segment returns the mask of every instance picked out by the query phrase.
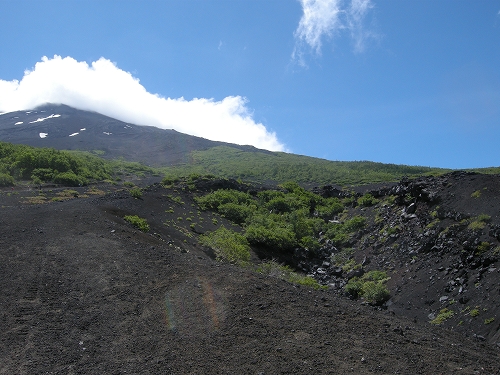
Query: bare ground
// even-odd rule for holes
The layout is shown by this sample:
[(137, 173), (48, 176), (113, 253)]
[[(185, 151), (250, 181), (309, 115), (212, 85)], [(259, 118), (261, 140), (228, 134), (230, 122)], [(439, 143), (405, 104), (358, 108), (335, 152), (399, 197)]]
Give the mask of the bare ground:
[[(214, 261), (197, 243), (195, 236), (174, 223), (195, 220), (201, 230), (210, 230), (214, 218), (209, 212), (198, 213), (187, 195), (179, 194), (184, 203), (173, 201), (168, 192), (159, 188), (146, 190), (142, 199), (134, 199), (128, 193), (108, 187), (99, 187), (109, 191), (107, 195), (84, 194), (86, 189), (80, 189), (80, 198), (42, 204), (26, 204), (26, 196), (37, 196), (34, 191), (4, 192), (0, 197), (0, 374), (349, 374), (500, 374), (500, 360), (497, 347), (427, 323), (413, 320), (396, 313), (351, 301), (332, 291), (317, 291), (260, 275), (250, 270)], [(151, 231), (146, 234), (138, 231), (123, 220), (124, 214), (136, 214), (150, 221)], [(55, 188), (46, 198), (57, 195)]]

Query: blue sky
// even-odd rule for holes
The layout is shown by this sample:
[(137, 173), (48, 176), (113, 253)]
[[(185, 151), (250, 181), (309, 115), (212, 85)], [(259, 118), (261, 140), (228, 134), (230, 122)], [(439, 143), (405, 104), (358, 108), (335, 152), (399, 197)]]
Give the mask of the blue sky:
[(459, 168), (500, 166), (500, 1), (450, 0), (174, 0), (158, 1), (2, 0), (0, 31), (0, 112), (26, 108), (41, 101), (56, 101), (102, 112), (132, 122), (175, 128), (189, 134), (334, 160), (368, 160), (389, 163)]

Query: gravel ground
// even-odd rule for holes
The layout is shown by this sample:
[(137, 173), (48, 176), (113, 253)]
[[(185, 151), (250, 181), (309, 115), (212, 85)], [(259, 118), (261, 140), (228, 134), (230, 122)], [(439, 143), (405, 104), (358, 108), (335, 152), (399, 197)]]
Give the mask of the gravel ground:
[[(168, 192), (158, 187), (144, 190), (143, 199), (135, 199), (123, 191), (113, 192), (114, 187), (100, 187), (106, 195), (99, 196), (100, 190), (80, 189), (79, 197), (43, 204), (20, 203), (37, 192), (5, 190), (1, 196), (0, 241), (0, 374), (336, 374), (500, 374), (500, 359), (496, 347), (426, 323), (416, 323), (402, 316), (343, 298), (327, 290), (312, 290), (258, 274), (250, 270), (214, 261), (197, 242), (195, 236), (174, 223), (194, 216), (201, 232), (214, 226), (211, 213), (197, 213), (187, 195), (182, 203), (173, 201)], [(136, 214), (147, 219), (151, 226), (150, 233), (141, 233), (123, 220), (124, 214)], [(60, 191), (47, 192), (46, 202)]]

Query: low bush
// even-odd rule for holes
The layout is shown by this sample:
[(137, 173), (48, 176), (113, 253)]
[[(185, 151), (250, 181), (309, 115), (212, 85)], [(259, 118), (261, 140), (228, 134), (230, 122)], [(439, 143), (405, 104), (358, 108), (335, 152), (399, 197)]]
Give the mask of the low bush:
[(131, 196), (137, 199), (141, 199), (142, 197), (142, 190), (140, 188), (136, 187), (135, 187), (130, 190), (130, 192)]
[(14, 185), (14, 178), (8, 174), (4, 173), (0, 173), (0, 187), (6, 186), (10, 186)]
[(289, 266), (283, 265), (271, 260), (263, 263), (258, 266), (256, 270), (258, 272), (265, 275), (278, 278), (292, 283), (305, 286), (310, 287), (314, 289), (323, 289), (327, 287), (318, 283), (314, 278), (307, 276), (301, 275), (298, 273), (293, 271)]
[(363, 282), (357, 277), (355, 277), (349, 280), (349, 281), (344, 287), (345, 292), (349, 294), (352, 298), (357, 298), (362, 295), (363, 286)]
[(292, 249), (297, 243), (293, 229), (285, 227), (278, 224), (266, 226), (258, 224), (253, 224), (246, 228), (245, 236), (251, 244), (263, 246), (281, 251)]
[(240, 205), (243, 204), (251, 204), (253, 200), (252, 196), (247, 193), (242, 192), (235, 190), (227, 189), (220, 189), (222, 190), (217, 190), (204, 196), (195, 199), (202, 209), (208, 209), (217, 210), (219, 206), (224, 204), (231, 203)]
[(65, 172), (57, 174), (53, 179), (54, 182), (58, 184), (69, 186), (80, 186), (85, 185), (87, 184), (87, 180), (81, 176), (77, 176), (74, 172), (70, 171), (66, 172)]
[(326, 236), (332, 240), (336, 246), (341, 246), (347, 244), (352, 234), (361, 229), (366, 225), (366, 218), (361, 216), (355, 216), (348, 220), (343, 223), (336, 223), (330, 224), (329, 228), (326, 232)]
[(246, 264), (250, 259), (250, 247), (245, 237), (237, 232), (230, 230), (222, 226), (215, 231), (204, 234), (199, 237), (200, 242), (204, 245), (210, 247), (215, 253), (217, 261), (226, 261), (238, 264)]
[(246, 219), (250, 216), (252, 212), (251, 208), (245, 205), (241, 205), (233, 203), (225, 203), (218, 206), (218, 211), (221, 215), (237, 224), (241, 224), (245, 222)]
[(363, 283), (362, 290), (362, 295), (364, 299), (371, 303), (379, 305), (387, 301), (390, 297), (390, 293), (388, 289), (380, 282), (371, 281), (367, 281)]
[(147, 232), (150, 230), (150, 227), (146, 220), (136, 215), (127, 215), (123, 217), (125, 220), (140, 230), (140, 231)]
[(443, 308), (445, 309), (441, 309), (439, 313), (435, 318), (436, 319), (431, 320), (430, 323), (435, 325), (439, 325), (443, 323), (450, 318), (454, 316), (455, 312), (447, 308)]
[(481, 191), (477, 190), (478, 191), (474, 191), (471, 195), (472, 198), (476, 198), (476, 199), (480, 197), (481, 195)]
[(358, 205), (365, 207), (367, 207), (372, 206), (378, 203), (378, 200), (371, 195), (373, 194), (368, 193), (364, 195), (357, 200)]
[(376, 305), (380, 305), (390, 299), (390, 291), (385, 287), (385, 283), (390, 279), (384, 271), (373, 270), (364, 274), (361, 278), (353, 277), (344, 287), (345, 292), (353, 298), (363, 297), (367, 301)]
[(472, 220), (468, 226), (468, 229), (473, 230), (482, 230), (491, 219), (490, 215), (482, 214), (478, 216), (472, 219)]

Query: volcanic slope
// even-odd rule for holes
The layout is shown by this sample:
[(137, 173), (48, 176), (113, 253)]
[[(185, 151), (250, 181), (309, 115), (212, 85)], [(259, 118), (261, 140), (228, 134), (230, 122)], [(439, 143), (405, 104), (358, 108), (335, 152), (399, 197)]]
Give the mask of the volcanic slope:
[(7, 113), (0, 116), (0, 141), (39, 147), (49, 147), (57, 149), (90, 151), (109, 159), (123, 158), (129, 161), (141, 162), (151, 166), (162, 166), (182, 164), (188, 162), (190, 152), (194, 150), (206, 150), (215, 146), (229, 145), (234, 148), (249, 151), (258, 149), (251, 146), (242, 146), (212, 141), (206, 139), (185, 134), (169, 129), (161, 129), (151, 126), (140, 126), (124, 122), (93, 112), (80, 110), (61, 104), (47, 104), (28, 111), (19, 111)]
[[(486, 344), (428, 324), (422, 324), (351, 301), (327, 290), (313, 290), (261, 275), (250, 270), (214, 261), (191, 234), (172, 222), (186, 223), (188, 215), (195, 216), (209, 231), (214, 225), (232, 225), (209, 212), (197, 211), (190, 193), (180, 190), (170, 190), (157, 185), (144, 189), (142, 199), (135, 199), (127, 191), (105, 185), (92, 188), (77, 188), (78, 193), (65, 194), (63, 189), (45, 190), (43, 194), (69, 198), (61, 201), (43, 204), (28, 204), (28, 197), (38, 195), (38, 191), (7, 189), (1, 194), (0, 239), (0, 332), (0, 374), (311, 374), (372, 374), (498, 374), (500, 369), (498, 350)], [(139, 231), (123, 220), (124, 215), (137, 215), (147, 219), (152, 229), (147, 234)]]

